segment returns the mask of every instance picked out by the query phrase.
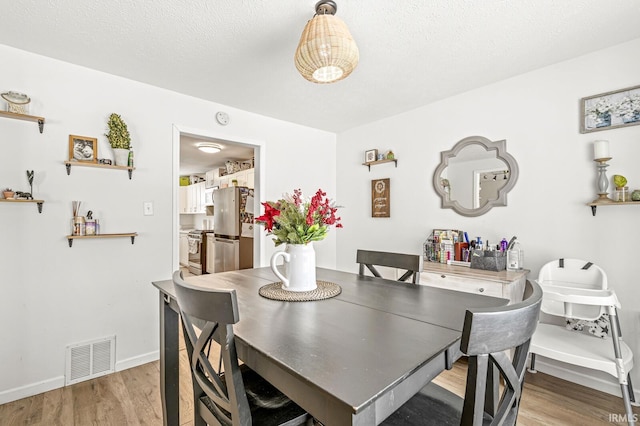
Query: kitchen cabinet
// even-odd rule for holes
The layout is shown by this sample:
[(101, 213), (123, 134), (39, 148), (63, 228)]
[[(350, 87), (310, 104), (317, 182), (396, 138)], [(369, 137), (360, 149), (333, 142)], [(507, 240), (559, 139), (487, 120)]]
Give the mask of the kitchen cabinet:
[(242, 186), (254, 189), (255, 173), (255, 169), (251, 168), (234, 173), (222, 176), (218, 176), (217, 181), (214, 181), (214, 186), (218, 186), (221, 188), (228, 187), (233, 185), (233, 180), (237, 180), (237, 186)]
[(253, 168), (251, 169), (249, 169), (245, 172), (247, 173), (246, 178), (246, 185), (247, 187), (252, 189), (254, 188), (255, 176), (255, 169)]
[(220, 180), (219, 179), (219, 169), (217, 169), (205, 173), (205, 188), (211, 188), (215, 186), (216, 186), (216, 181)]
[(179, 245), (179, 262), (181, 266), (188, 267), (188, 249), (189, 251), (188, 243), (187, 232), (180, 232)]
[(530, 270), (514, 271), (503, 271), (497, 272), (477, 269), (461, 266), (450, 265), (434, 262), (425, 261), (423, 271), (420, 275), (420, 284), (430, 286), (497, 297), (508, 298), (511, 304), (522, 300), (527, 275)]
[(189, 213), (188, 208), (188, 203), (187, 199), (189, 195), (188, 194), (190, 190), (188, 186), (180, 186), (179, 189), (179, 213), (182, 214)]
[(215, 266), (215, 238), (213, 233), (206, 233), (206, 273), (214, 273), (215, 271), (214, 264)]
[(201, 182), (196, 184), (185, 186), (179, 186), (179, 214), (206, 214), (205, 199), (205, 182)]

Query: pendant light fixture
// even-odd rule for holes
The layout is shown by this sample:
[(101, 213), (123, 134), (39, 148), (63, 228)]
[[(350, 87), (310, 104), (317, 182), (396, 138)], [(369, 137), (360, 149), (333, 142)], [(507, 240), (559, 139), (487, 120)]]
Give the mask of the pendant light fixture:
[(344, 22), (336, 16), (337, 6), (335, 2), (328, 0), (321, 0), (315, 5), (316, 13), (306, 25), (301, 36), (294, 58), (295, 66), (302, 76), (309, 81), (322, 84), (332, 83), (348, 77), (358, 64), (359, 54), (357, 46)]

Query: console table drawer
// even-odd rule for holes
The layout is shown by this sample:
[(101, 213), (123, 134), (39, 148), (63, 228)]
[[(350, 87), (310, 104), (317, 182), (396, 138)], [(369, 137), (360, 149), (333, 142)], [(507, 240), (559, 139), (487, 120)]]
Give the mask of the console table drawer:
[(504, 297), (503, 292), (503, 286), (501, 283), (472, 279), (444, 274), (426, 272), (422, 272), (420, 276), (420, 284), (447, 289), (452, 290), (480, 294), (497, 297)]

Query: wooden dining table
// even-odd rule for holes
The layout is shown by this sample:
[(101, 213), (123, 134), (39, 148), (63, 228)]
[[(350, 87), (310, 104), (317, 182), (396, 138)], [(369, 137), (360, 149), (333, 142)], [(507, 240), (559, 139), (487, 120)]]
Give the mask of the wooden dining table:
[[(186, 281), (204, 288), (236, 290), (241, 319), (234, 327), (239, 358), (322, 423), (326, 425), (377, 425), (441, 372), (450, 368), (461, 355), (459, 347), (465, 312), (469, 308), (497, 307), (507, 304), (509, 300), (371, 277), (317, 267), (317, 279), (338, 284), (342, 289), (340, 294), (332, 298), (317, 301), (293, 302), (272, 300), (258, 295), (259, 288), (277, 280), (271, 269), (267, 267), (188, 277)], [(160, 375), (164, 425), (179, 425), (179, 312), (172, 280), (152, 282), (160, 294)]]

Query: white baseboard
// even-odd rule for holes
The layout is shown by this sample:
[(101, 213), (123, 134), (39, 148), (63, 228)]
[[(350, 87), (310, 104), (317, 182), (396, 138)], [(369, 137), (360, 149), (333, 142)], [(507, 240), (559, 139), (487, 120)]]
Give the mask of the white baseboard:
[(0, 392), (0, 404), (4, 404), (10, 402), (59, 388), (64, 387), (65, 381), (65, 376), (60, 376), (36, 383), (30, 384), (16, 388), (10, 389)]
[[(621, 389), (617, 379), (610, 375), (611, 380), (606, 380), (605, 378), (597, 377), (591, 374), (581, 372), (558, 365), (546, 362), (538, 355), (535, 362), (536, 370), (565, 380), (616, 396), (621, 398)], [(640, 401), (640, 391), (637, 384), (633, 383), (635, 399), (637, 406)], [(590, 369), (589, 371), (593, 373)]]
[(116, 362), (115, 367), (115, 371), (121, 371), (155, 361), (159, 359), (159, 351), (155, 351), (149, 353), (130, 358)]
[[(52, 390), (65, 387), (65, 376), (60, 376), (40, 382), (2, 391), (0, 393), (0, 404), (4, 404)], [(159, 358), (159, 351), (155, 351), (149, 353), (123, 360), (116, 362), (115, 367), (115, 371), (120, 371), (158, 360)]]

